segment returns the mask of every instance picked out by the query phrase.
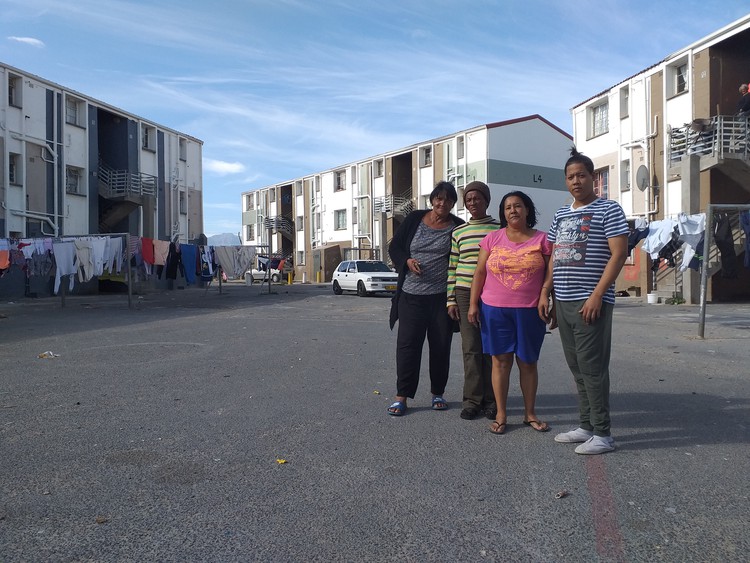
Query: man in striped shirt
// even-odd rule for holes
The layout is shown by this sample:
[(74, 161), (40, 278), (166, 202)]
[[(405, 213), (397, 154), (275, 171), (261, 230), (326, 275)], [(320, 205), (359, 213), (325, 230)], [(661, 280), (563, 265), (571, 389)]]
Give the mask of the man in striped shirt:
[(492, 363), (490, 355), (483, 354), (480, 329), (468, 322), (471, 284), (477, 264), (480, 242), (487, 234), (500, 228), (500, 223), (486, 213), (490, 200), (490, 189), (483, 181), (473, 181), (467, 185), (464, 191), (464, 203), (471, 216), (468, 222), (454, 229), (451, 241), (451, 249), (448, 273), (447, 302), (449, 316), (459, 323), (462, 340), (464, 371), (464, 383), (461, 419), (471, 420), (483, 412), (488, 419), (495, 420), (497, 413), (491, 378)]
[(581, 443), (574, 451), (579, 454), (601, 454), (615, 449), (614, 440), (610, 434), (609, 387), (609, 366), (611, 346), (612, 316), (615, 300), (614, 283), (627, 257), (628, 227), (623, 210), (617, 202), (598, 198), (594, 191), (594, 166), (592, 160), (573, 148), (565, 167), (566, 185), (574, 200), (570, 206), (560, 208), (555, 214), (547, 238), (553, 245), (551, 265), (541, 292), (539, 304), (540, 315), (546, 313), (549, 307), (549, 294), (554, 287), (555, 311), (566, 361), (574, 377), (579, 397), (579, 428), (555, 435), (555, 441), (565, 443)]

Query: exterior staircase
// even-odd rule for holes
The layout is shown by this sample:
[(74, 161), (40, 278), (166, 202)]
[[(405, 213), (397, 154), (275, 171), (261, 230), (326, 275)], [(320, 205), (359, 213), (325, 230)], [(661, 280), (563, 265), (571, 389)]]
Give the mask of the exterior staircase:
[(117, 230), (117, 225), (131, 213), (143, 204), (146, 198), (155, 198), (157, 190), (157, 177), (141, 173), (134, 173), (123, 170), (116, 170), (107, 165), (104, 161), (100, 161), (98, 171), (99, 213), (99, 233), (106, 233)]

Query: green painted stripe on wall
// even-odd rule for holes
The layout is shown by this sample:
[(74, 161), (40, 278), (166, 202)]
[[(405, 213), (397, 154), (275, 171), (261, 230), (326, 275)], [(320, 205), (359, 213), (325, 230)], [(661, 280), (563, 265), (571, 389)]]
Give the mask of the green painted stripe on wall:
[(502, 184), (523, 187), (567, 192), (562, 169), (516, 163), (498, 160), (488, 160), (488, 184)]

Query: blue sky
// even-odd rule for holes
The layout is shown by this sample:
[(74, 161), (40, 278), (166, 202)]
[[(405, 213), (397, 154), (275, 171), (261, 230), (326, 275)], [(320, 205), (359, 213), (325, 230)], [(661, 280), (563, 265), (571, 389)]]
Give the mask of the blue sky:
[(468, 1), (368, 0), (221, 0), (214, 2), (187, 0), (0, 0), (1, 61), (204, 141), (204, 231), (206, 235), (241, 231), (241, 193), (482, 124), (538, 113), (568, 132), (573, 131), (569, 108), (748, 13), (748, 2), (737, 0), (661, 0), (657, 1), (571, 0), (474, 0)]

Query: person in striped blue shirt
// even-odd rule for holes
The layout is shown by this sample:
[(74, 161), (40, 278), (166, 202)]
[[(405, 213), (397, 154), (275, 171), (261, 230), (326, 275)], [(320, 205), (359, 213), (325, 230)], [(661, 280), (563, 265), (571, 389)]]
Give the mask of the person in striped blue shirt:
[(563, 443), (581, 443), (574, 451), (579, 454), (599, 454), (615, 450), (615, 445), (610, 430), (609, 389), (609, 366), (611, 346), (612, 316), (615, 299), (614, 283), (622, 268), (627, 256), (627, 239), (629, 231), (624, 212), (618, 203), (597, 197), (594, 190), (594, 165), (590, 158), (578, 152), (574, 147), (564, 169), (566, 185), (574, 200), (571, 205), (560, 208), (555, 214), (547, 238), (553, 245), (551, 265), (544, 283), (539, 304), (540, 315), (550, 315), (550, 293), (554, 292), (554, 307), (565, 358), (574, 377), (578, 392), (580, 425), (576, 429), (556, 435), (555, 441)]

